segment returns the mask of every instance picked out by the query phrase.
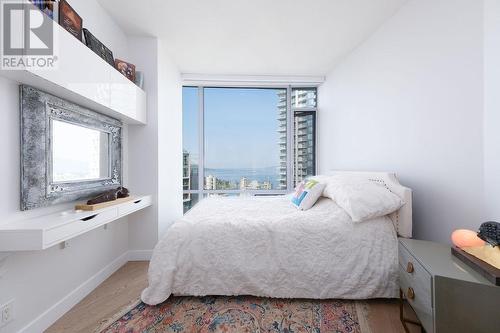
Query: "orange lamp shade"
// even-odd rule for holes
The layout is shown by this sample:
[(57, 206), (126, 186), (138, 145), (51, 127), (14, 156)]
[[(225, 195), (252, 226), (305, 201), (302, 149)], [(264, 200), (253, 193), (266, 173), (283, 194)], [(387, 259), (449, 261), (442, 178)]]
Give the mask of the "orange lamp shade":
[(471, 230), (464, 229), (460, 229), (454, 231), (451, 236), (451, 239), (454, 245), (460, 248), (467, 247), (485, 246), (485, 242), (478, 237), (476, 232)]

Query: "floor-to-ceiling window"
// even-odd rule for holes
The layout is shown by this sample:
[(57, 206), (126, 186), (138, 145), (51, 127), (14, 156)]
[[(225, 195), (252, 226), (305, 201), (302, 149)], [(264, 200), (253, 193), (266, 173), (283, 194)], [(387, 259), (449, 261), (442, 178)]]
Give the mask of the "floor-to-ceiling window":
[(283, 194), (292, 190), (296, 183), (306, 177), (315, 173), (315, 133), (316, 89), (284, 87), (273, 88), (183, 87), (183, 191), (184, 211), (188, 210), (203, 197), (215, 195), (262, 195)]

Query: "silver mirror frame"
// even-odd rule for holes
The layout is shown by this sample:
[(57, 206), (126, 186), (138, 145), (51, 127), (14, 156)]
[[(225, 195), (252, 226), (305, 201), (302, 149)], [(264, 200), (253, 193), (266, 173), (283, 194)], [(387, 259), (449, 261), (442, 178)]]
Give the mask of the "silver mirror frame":
[[(81, 199), (96, 195), (108, 189), (115, 188), (122, 185), (122, 123), (118, 120), (90, 110), (26, 85), (20, 85), (21, 131), (21, 210), (27, 210)], [(108, 133), (110, 137), (109, 143), (110, 177), (96, 180), (63, 182), (52, 183), (51, 120), (58, 120)]]

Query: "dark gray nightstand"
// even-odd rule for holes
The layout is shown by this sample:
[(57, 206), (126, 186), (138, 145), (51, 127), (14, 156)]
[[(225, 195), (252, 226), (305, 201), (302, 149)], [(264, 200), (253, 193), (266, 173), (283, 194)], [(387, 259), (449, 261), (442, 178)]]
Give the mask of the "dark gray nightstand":
[[(399, 271), (401, 294), (409, 303), (417, 315), (423, 328), (428, 333), (459, 332), (482, 333), (500, 332), (500, 287), (495, 286), (452, 255), (450, 245), (418, 240), (399, 238)], [(408, 332), (407, 325), (414, 322), (405, 319), (402, 311), (401, 318), (406, 331)]]

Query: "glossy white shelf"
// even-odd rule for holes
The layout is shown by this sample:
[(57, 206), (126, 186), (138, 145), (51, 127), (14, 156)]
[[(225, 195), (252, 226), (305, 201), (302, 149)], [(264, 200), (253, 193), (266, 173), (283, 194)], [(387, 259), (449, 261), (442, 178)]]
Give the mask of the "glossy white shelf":
[(55, 22), (51, 21), (55, 29), (58, 46), (57, 63), (57, 69), (44, 70), (27, 68), (20, 70), (0, 70), (0, 75), (22, 84), (27, 84), (46, 92), (88, 108), (119, 119), (128, 124), (146, 124), (146, 93), (82, 43)]
[(118, 219), (126, 216), (151, 205), (152, 199), (150, 195), (134, 197), (133, 200), (94, 211), (80, 211), (68, 210), (35, 218), (0, 225), (0, 252), (43, 250), (97, 228)]

